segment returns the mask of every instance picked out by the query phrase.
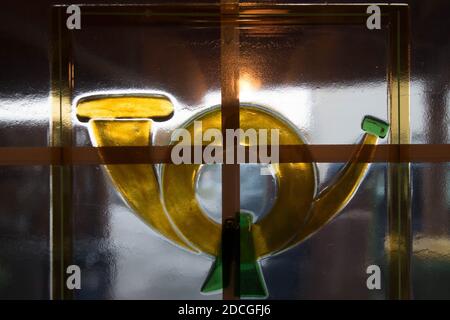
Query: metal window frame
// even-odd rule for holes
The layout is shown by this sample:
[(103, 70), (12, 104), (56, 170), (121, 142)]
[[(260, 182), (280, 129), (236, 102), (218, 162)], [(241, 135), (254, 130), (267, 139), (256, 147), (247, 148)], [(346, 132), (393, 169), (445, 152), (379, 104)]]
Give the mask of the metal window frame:
[[(218, 23), (221, 28), (221, 68), (223, 129), (239, 127), (239, 95), (238, 90), (239, 26), (243, 24), (278, 23), (345, 25), (350, 24), (365, 24), (368, 16), (366, 9), (370, 4), (275, 4), (239, 3), (234, 0), (230, 0), (215, 4), (95, 5), (82, 5), (82, 29), (91, 22), (100, 23), (119, 21), (123, 23), (142, 23), (166, 21), (179, 21), (200, 18), (209, 23)], [(408, 4), (378, 4), (381, 10), (383, 26), (388, 28), (388, 68), (387, 72), (388, 90), (388, 110), (391, 126), (389, 143), (398, 146), (410, 143), (410, 28)], [(387, 191), (388, 197), (388, 239), (386, 248), (389, 255), (389, 299), (409, 299), (412, 295), (410, 276), (411, 254), (411, 190), (410, 163), (389, 163)], [(51, 69), (51, 95), (52, 107), (50, 137), (49, 145), (53, 147), (72, 147), (72, 132), (71, 113), (74, 83), (74, 63), (72, 55), (71, 32), (83, 32), (67, 30), (66, 25), (66, 5), (52, 6)], [(51, 264), (51, 299), (73, 299), (72, 291), (66, 288), (65, 281), (66, 269), (72, 262), (73, 245), (71, 201), (72, 189), (72, 169), (70, 165), (51, 165), (51, 226), (50, 230)], [(228, 179), (223, 180), (223, 212), (224, 219), (231, 217), (239, 210), (239, 165), (223, 165), (223, 172)], [(224, 299), (234, 299), (234, 287), (224, 288)]]

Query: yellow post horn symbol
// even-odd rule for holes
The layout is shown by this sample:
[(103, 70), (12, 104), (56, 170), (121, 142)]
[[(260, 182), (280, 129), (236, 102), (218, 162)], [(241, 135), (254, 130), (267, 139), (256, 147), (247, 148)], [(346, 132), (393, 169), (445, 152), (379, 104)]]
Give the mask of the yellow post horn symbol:
[[(359, 147), (348, 163), (338, 174), (333, 183), (317, 193), (317, 174), (313, 163), (286, 163), (272, 164), (279, 187), (276, 201), (270, 212), (254, 224), (249, 215), (241, 214), (239, 219), (241, 248), (239, 296), (244, 297), (267, 297), (267, 291), (258, 260), (263, 257), (279, 252), (297, 244), (313, 234), (335, 217), (350, 200), (362, 181), (374, 152), (379, 137), (383, 138), (388, 133), (388, 124), (371, 117), (365, 117), (361, 126), (365, 132)], [(222, 227), (203, 212), (196, 198), (195, 181), (201, 164), (163, 164), (161, 170), (160, 186), (151, 165), (114, 165), (106, 164), (106, 168), (115, 186), (141, 219), (174, 243), (192, 252), (202, 252), (217, 259), (202, 288), (202, 292), (212, 292), (222, 289), (221, 259), (220, 255)], [(123, 96), (92, 97), (78, 101), (77, 114), (80, 119), (88, 119), (92, 142), (98, 146), (147, 146), (151, 144), (151, 129), (152, 119), (170, 116), (174, 110), (170, 100), (163, 96)], [(253, 105), (240, 105), (240, 125), (243, 130), (252, 129), (279, 129), (279, 145), (298, 145), (306, 143), (287, 121)], [(193, 120), (202, 120), (202, 130), (221, 129), (221, 114), (218, 106), (189, 120), (185, 127), (193, 137), (194, 131)], [(371, 145), (369, 159), (365, 162), (358, 161), (364, 145)]]

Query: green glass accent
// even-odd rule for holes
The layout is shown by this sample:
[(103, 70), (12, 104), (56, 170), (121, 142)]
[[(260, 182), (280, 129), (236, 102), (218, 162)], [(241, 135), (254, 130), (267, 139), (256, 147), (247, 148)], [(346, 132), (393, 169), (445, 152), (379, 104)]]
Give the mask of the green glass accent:
[(251, 231), (252, 222), (253, 218), (251, 214), (245, 213), (241, 213), (239, 217), (240, 221), (240, 284), (239, 289), (240, 293), (240, 297), (265, 298), (268, 295), (260, 265), (256, 259), (255, 251)]
[[(235, 288), (240, 291), (235, 293), (241, 297), (264, 298), (268, 295), (263, 275), (262, 274), (261, 268), (256, 258), (252, 237), (251, 235), (252, 215), (246, 213), (242, 213), (239, 215), (240, 225), (240, 277), (239, 275), (240, 285)], [(222, 289), (223, 270), (222, 265), (222, 258), (220, 253), (214, 263), (201, 289), (201, 293), (211, 293)]]
[(222, 263), (221, 254), (219, 254), (214, 263), (203, 285), (202, 284), (201, 292), (204, 293), (210, 293), (221, 290), (222, 288)]
[(389, 130), (389, 124), (383, 121), (372, 116), (365, 116), (362, 122), (361, 126), (364, 131), (379, 137), (380, 138), (384, 138), (387, 134)]

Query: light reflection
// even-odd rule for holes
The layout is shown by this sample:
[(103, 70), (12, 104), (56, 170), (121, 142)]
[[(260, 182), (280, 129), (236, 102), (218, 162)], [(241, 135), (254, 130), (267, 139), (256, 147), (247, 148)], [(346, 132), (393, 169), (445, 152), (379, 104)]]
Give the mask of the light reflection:
[(414, 238), (413, 243), (413, 254), (417, 257), (428, 259), (432, 258), (437, 259), (446, 260), (450, 261), (450, 239), (446, 237), (432, 237), (420, 234)]
[(253, 77), (250, 72), (242, 72), (240, 76), (239, 83), (239, 89), (240, 94), (245, 94), (250, 92), (254, 92), (260, 88), (261, 86), (261, 81), (257, 78)]
[[(240, 103), (243, 104), (247, 103), (256, 104), (267, 109), (279, 114), (288, 120), (301, 131), (306, 131), (310, 127), (311, 111), (310, 89), (299, 87), (294, 87), (258, 88), (258, 81), (250, 82), (244, 77), (240, 83), (242, 87), (239, 95)], [(205, 96), (203, 103), (206, 106), (220, 105), (221, 101), (221, 92), (218, 90), (208, 92)]]
[(50, 97), (43, 95), (24, 95), (19, 97), (5, 98), (0, 98), (0, 122), (13, 122), (15, 123), (25, 121), (33, 122), (33, 125), (45, 123), (48, 123), (50, 114)]

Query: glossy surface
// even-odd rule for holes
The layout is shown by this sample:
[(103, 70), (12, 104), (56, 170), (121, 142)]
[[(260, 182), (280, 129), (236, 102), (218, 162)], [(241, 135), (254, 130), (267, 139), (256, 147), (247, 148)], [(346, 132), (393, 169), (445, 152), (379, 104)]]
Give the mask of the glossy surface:
[[(159, 200), (160, 198), (159, 188), (154, 170), (151, 165), (105, 165), (106, 169), (111, 177), (113, 185), (131, 207), (134, 213), (139, 216), (142, 220), (166, 238), (187, 249), (189, 248), (172, 227)], [(149, 145), (151, 129), (151, 120), (91, 120), (89, 124), (92, 129), (92, 134), (93, 144), (99, 146), (144, 146)]]
[[(368, 163), (358, 163), (359, 150), (341, 171), (332, 184), (315, 197), (316, 182), (315, 171), (312, 164), (281, 164), (272, 165), (280, 187), (274, 207), (265, 217), (249, 226), (248, 234), (244, 234), (245, 241), (240, 243), (245, 260), (240, 264), (245, 272), (241, 274), (244, 287), (240, 288), (239, 296), (265, 295), (265, 285), (264, 280), (258, 281), (259, 265), (256, 260), (262, 256), (274, 254), (282, 250), (295, 245), (316, 232), (332, 219), (344, 208), (359, 186), (368, 168)], [(169, 165), (162, 166), (162, 188), (164, 205), (171, 220), (189, 242), (203, 252), (218, 257), (221, 250), (222, 229), (216, 221), (212, 221), (202, 210), (197, 200), (196, 190), (199, 165)], [(303, 144), (301, 138), (283, 121), (255, 106), (240, 106), (240, 126), (244, 131), (250, 128), (265, 129), (279, 128), (280, 132), (280, 144)], [(191, 119), (186, 126), (192, 136), (203, 136), (203, 131), (194, 130), (194, 121), (202, 120), (202, 130), (214, 128), (218, 129), (221, 115), (218, 111), (211, 111), (195, 119)], [(206, 292), (217, 289), (217, 274), (222, 270), (220, 262), (215, 262), (202, 289)], [(360, 145), (372, 145), (372, 153), (379, 138), (367, 132)], [(252, 215), (241, 213), (248, 218)], [(249, 270), (244, 266), (249, 263)], [(376, 124), (379, 120), (372, 120)]]
[[(257, 257), (279, 250), (291, 239), (303, 222), (307, 214), (315, 192), (315, 178), (313, 164), (298, 164), (291, 163), (272, 165), (279, 181), (279, 189), (276, 202), (270, 213), (266, 217), (255, 224), (252, 231), (254, 239), (256, 253)], [(174, 223), (183, 234), (191, 243), (202, 251), (210, 255), (217, 256), (220, 247), (221, 229), (220, 225), (210, 220), (203, 212), (198, 205), (195, 194), (195, 178), (200, 165), (174, 165), (170, 164), (163, 167), (161, 180), (165, 206)], [(259, 129), (272, 129), (276, 128), (280, 130), (279, 144), (303, 144), (302, 140), (286, 123), (255, 107), (250, 108), (240, 107), (240, 125), (243, 130), (250, 128)], [(220, 113), (217, 109), (201, 117), (202, 123), (202, 131), (211, 128), (220, 128)], [(187, 129), (194, 135), (193, 126), (188, 124)], [(302, 195), (293, 202), (293, 197), (298, 194)]]
[[(199, 291), (211, 265), (211, 259), (203, 255), (195, 254), (176, 245), (157, 230), (152, 230), (137, 214), (111, 182), (108, 172), (100, 166), (78, 166), (74, 168), (73, 214), (74, 260), (85, 272), (85, 286), (74, 295), (76, 299), (98, 298), (109, 299), (115, 298), (120, 299), (140, 298), (145, 299), (221, 299), (221, 294), (204, 295)], [(127, 27), (113, 23), (105, 24), (96, 24), (79, 33), (74, 33), (75, 82), (73, 96), (80, 99), (91, 94), (100, 95), (125, 92), (129, 94), (162, 95), (170, 98), (175, 110), (171, 119), (155, 119), (151, 125), (151, 138), (149, 142), (156, 145), (167, 144), (170, 139), (170, 130), (178, 126), (178, 121), (186, 121), (188, 115), (200, 108), (206, 91), (220, 88), (219, 66), (220, 56), (220, 30), (213, 24), (205, 23), (201, 21), (179, 25), (175, 23), (140, 24)], [(91, 146), (90, 132), (87, 124), (74, 120), (73, 144), (77, 146)], [(153, 193), (143, 205), (150, 209), (160, 208), (160, 204), (149, 200), (159, 197)], [(152, 172), (149, 165), (145, 170), (150, 177), (159, 172), (159, 165)]]
[[(300, 129), (308, 143), (354, 143), (360, 131), (360, 120), (366, 113), (388, 120), (385, 30), (369, 32), (365, 29), (341, 27), (277, 28), (267, 26), (253, 29), (248, 36), (241, 35), (241, 72), (246, 90), (241, 90), (241, 101), (264, 104), (285, 116)], [(111, 183), (110, 176), (99, 166), (75, 166), (72, 195), (74, 252), (73, 262), (83, 269), (83, 287), (74, 296), (79, 299), (146, 298), (220, 299), (221, 295), (200, 295), (199, 290), (212, 261), (206, 257), (194, 255), (163, 240), (135, 215)], [(169, 23), (162, 26), (120, 26), (113, 24), (93, 26), (72, 33), (75, 78), (71, 100), (97, 92), (137, 91), (170, 93), (176, 98), (174, 120), (153, 124), (155, 144), (168, 144), (168, 133), (202, 108), (220, 103), (220, 34), (214, 26), (200, 28), (176, 27)], [(388, 299), (389, 269), (385, 244), (387, 231), (386, 204), (387, 168), (383, 163), (370, 166), (364, 181), (341, 215), (319, 232), (291, 250), (261, 261), (271, 298)], [(50, 1), (30, 1), (26, 4), (5, 0), (0, 11), (0, 41), (9, 44), (0, 50), (0, 118), (1, 146), (45, 146), (49, 144), (50, 86), (49, 62), (50, 16)], [(0, 167), (1, 184), (0, 253), (0, 298), (49, 298), (49, 241), (50, 208), (49, 167)], [(449, 29), (450, 3), (446, 0), (420, 1), (408, 0), (411, 10), (411, 143), (449, 143), (449, 51), (448, 41), (444, 31)], [(412, 221), (413, 245), (412, 272), (413, 298), (450, 298), (447, 242), (450, 238), (449, 217), (450, 210), (448, 164), (414, 164), (412, 168)], [(365, 270), (370, 263), (380, 265), (382, 273), (382, 290), (367, 291)], [(90, 146), (87, 125), (74, 121), (72, 146)], [(326, 185), (343, 165), (339, 164), (320, 164), (319, 168), (319, 189)], [(141, 0), (124, 0), (120, 3), (149, 3)], [(367, 2), (363, 0), (349, 0), (344, 3)]]
[(167, 97), (154, 95), (152, 96), (138, 96), (131, 95), (129, 96), (120, 96), (92, 97), (82, 99), (77, 103), (76, 112), (78, 118), (96, 119), (107, 118), (113, 119), (118, 118), (162, 118), (170, 116), (174, 110), (173, 104), (171, 102)]
[[(251, 214), (253, 218), (254, 223), (264, 218), (273, 207), (277, 200), (278, 188), (278, 179), (274, 171), (270, 165), (247, 163), (245, 164), (240, 164), (240, 198), (241, 210)], [(222, 210), (221, 205), (222, 201), (221, 168), (220, 164), (201, 165), (195, 180), (195, 194), (200, 207), (208, 217), (217, 223), (222, 223)], [(262, 169), (269, 169), (270, 174), (266, 175), (260, 175)]]

